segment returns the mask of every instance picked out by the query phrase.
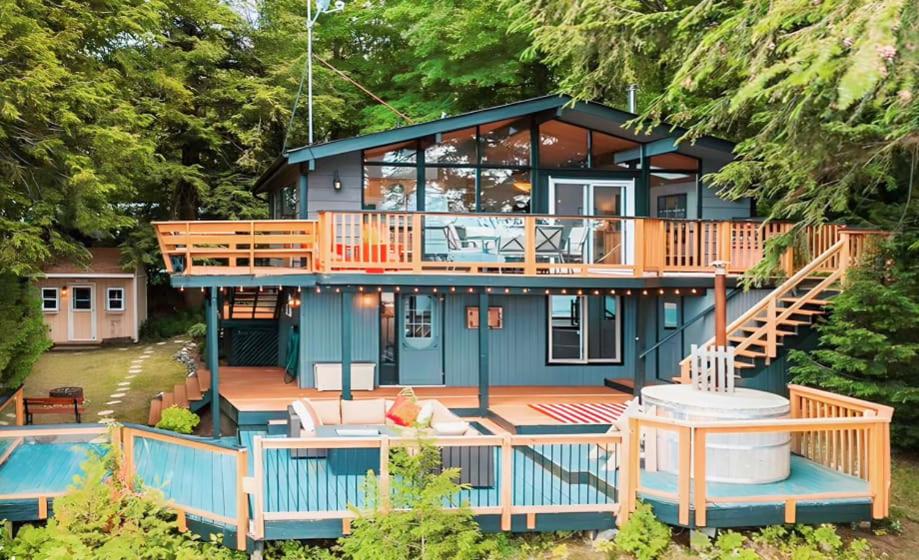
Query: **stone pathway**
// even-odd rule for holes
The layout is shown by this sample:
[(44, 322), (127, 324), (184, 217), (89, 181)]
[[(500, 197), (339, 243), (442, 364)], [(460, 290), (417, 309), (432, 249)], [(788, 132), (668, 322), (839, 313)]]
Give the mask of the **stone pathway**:
[[(107, 406), (111, 406), (121, 404), (124, 397), (126, 397), (131, 388), (131, 383), (138, 375), (142, 374), (143, 370), (144, 360), (150, 358), (154, 353), (154, 348), (152, 345), (144, 348), (143, 352), (130, 362), (128, 370), (124, 380), (117, 383), (117, 387), (109, 397), (110, 400), (105, 403)], [(114, 410), (110, 409), (106, 409), (98, 412), (99, 422), (108, 423), (115, 421), (113, 417)], [(156, 344), (160, 346), (167, 343), (164, 341)]]

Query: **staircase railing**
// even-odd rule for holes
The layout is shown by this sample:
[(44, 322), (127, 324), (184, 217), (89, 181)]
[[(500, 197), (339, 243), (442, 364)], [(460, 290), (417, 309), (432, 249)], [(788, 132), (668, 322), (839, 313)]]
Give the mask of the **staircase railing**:
[[(728, 325), (726, 329), (729, 335), (754, 320), (759, 319), (764, 323), (735, 346), (735, 352), (742, 352), (758, 341), (763, 346), (767, 361), (777, 356), (778, 338), (777, 334), (779, 325), (787, 320), (809, 302), (814, 300), (823, 292), (835, 284), (843, 281), (850, 265), (864, 254), (867, 244), (865, 237), (877, 232), (865, 232), (837, 230), (838, 240), (813, 260), (785, 281), (743, 314)], [(808, 290), (806, 294), (798, 298), (787, 307), (780, 307), (779, 302), (788, 294), (801, 285), (804, 281), (819, 278), (820, 282)], [(690, 358), (686, 357), (680, 363), (680, 383), (690, 383)], [(700, 346), (704, 348), (713, 345), (716, 340), (712, 337)]]

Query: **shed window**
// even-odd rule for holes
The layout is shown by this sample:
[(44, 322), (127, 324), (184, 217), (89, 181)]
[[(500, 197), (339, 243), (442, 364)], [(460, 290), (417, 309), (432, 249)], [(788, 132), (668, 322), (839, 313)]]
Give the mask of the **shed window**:
[(93, 310), (92, 295), (92, 287), (83, 287), (74, 287), (72, 290), (72, 310)]
[(124, 288), (107, 288), (106, 307), (107, 311), (122, 311), (125, 309), (124, 304)]
[(41, 292), (42, 300), (42, 307), (44, 312), (57, 312), (59, 309), (59, 288), (42, 288)]
[(549, 363), (615, 363), (621, 361), (621, 324), (620, 299), (615, 296), (577, 296), (559, 295), (549, 297)]

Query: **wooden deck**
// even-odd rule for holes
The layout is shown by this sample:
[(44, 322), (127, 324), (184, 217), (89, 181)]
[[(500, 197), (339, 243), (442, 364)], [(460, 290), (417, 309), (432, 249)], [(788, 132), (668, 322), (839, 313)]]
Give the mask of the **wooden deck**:
[[(298, 388), (295, 383), (284, 383), (284, 371), (280, 368), (250, 367), (220, 367), (220, 396), (239, 412), (283, 412), (294, 399), (303, 398), (322, 400), (339, 398), (340, 392)], [(543, 402), (567, 403), (586, 402), (623, 402), (631, 398), (630, 394), (603, 386), (496, 386), (489, 389), (491, 414), (498, 416), (498, 425), (502, 419), (514, 426), (555, 426), (563, 424), (531, 408), (528, 404)], [(454, 409), (479, 407), (477, 387), (418, 387), (413, 389), (420, 399), (435, 399)], [(353, 391), (354, 399), (393, 398), (400, 392), (401, 387), (380, 387), (373, 391)]]

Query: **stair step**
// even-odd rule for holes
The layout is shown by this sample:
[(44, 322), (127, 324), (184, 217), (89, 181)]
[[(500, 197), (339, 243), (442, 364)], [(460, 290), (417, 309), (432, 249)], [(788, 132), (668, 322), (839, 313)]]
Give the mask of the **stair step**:
[(186, 390), (186, 395), (189, 401), (201, 400), (203, 396), (200, 389), (198, 385), (198, 380), (196, 374), (186, 378), (185, 384)]
[[(809, 321), (804, 321), (789, 319), (783, 319), (779, 324), (786, 325), (791, 325), (796, 326), (809, 325), (812, 323)], [(756, 321), (764, 323), (768, 320), (764, 318), (755, 318)]]
[(766, 357), (766, 354), (762, 352), (754, 350), (735, 350), (735, 356), (742, 356), (746, 357), (757, 358)]
[[(761, 339), (754, 339), (750, 341), (750, 345), (757, 346), (765, 346), (769, 343), (765, 340)], [(727, 337), (730, 342), (740, 343), (747, 340), (747, 338), (739, 337)], [(775, 343), (779, 346), (784, 345), (779, 340)]]
[[(811, 304), (816, 305), (825, 306), (832, 302), (828, 300), (820, 299), (812, 299), (807, 301), (806, 299), (805, 304)], [(783, 302), (796, 303), (802, 299), (800, 298), (796, 298), (790, 297), (792, 298), (781, 298), (779, 301)]]
[(174, 394), (170, 392), (163, 394), (162, 401), (161, 410), (164, 410), (174, 405), (175, 401)]
[(161, 398), (157, 397), (150, 401), (150, 408), (148, 416), (148, 425), (153, 426), (159, 422), (161, 416), (162, 408), (162, 402)]
[(735, 369), (750, 369), (755, 367), (755, 364), (735, 360), (735, 361), (734, 365)]
[[(761, 327), (748, 326), (744, 326), (737, 330), (751, 333), (755, 332), (761, 328)], [(778, 337), (790, 336), (794, 336), (796, 333), (792, 331), (787, 331), (777, 330), (776, 333)]]
[(199, 390), (203, 394), (209, 391), (210, 387), (210, 374), (208, 370), (203, 369), (199, 369), (196, 374), (198, 381)]
[[(811, 315), (811, 316), (816, 315), (822, 315), (826, 313), (824, 310), (797, 309), (791, 312), (792, 314)], [(776, 309), (780, 312), (789, 309), (780, 307)]]
[(182, 408), (187, 408), (189, 404), (186, 392), (186, 388), (185, 383), (175, 384), (173, 393), (174, 397), (175, 405), (176, 405)]

